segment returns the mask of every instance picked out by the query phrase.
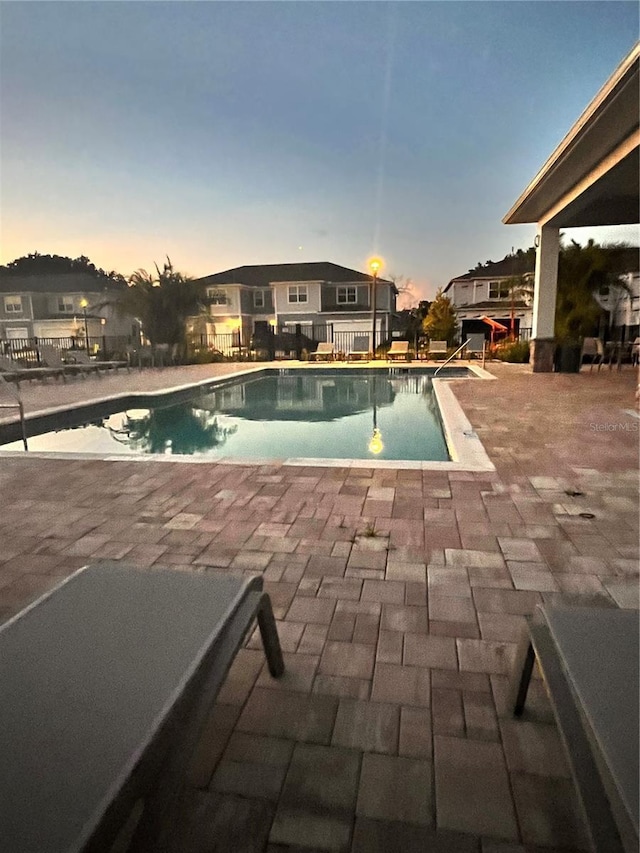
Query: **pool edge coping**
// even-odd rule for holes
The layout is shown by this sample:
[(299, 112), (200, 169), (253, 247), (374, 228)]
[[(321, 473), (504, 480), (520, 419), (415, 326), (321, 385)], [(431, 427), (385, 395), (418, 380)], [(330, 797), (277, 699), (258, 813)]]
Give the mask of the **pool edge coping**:
[[(329, 467), (447, 471), (495, 472), (496, 468), (463, 411), (448, 382), (465, 378), (460, 376), (447, 379), (443, 377), (431, 378), (439, 409), (441, 425), (449, 454), (452, 458), (448, 461), (350, 459), (295, 457), (272, 459), (244, 459), (239, 457), (197, 458), (190, 456), (157, 455), (141, 456), (112, 453), (70, 453), (50, 451), (29, 451), (28, 458), (54, 459), (87, 461), (176, 462), (183, 464), (226, 464), (246, 466), (271, 465), (306, 467)], [(258, 367), (244, 368), (222, 376), (153, 391), (133, 392), (129, 391), (92, 400), (91, 404), (99, 405), (133, 396), (158, 397), (227, 380), (234, 380), (267, 369), (280, 369), (262, 364)], [(25, 420), (54, 415), (87, 405), (87, 402), (73, 406), (57, 406), (27, 414)], [(495, 376), (479, 366), (469, 364), (464, 367), (478, 378), (496, 380)], [(283, 369), (304, 370), (310, 365), (317, 367), (316, 363), (289, 364)], [(14, 451), (0, 451), (0, 458), (24, 458)], [(407, 372), (419, 365), (406, 364)], [(379, 363), (375, 366), (390, 367), (389, 363)]]

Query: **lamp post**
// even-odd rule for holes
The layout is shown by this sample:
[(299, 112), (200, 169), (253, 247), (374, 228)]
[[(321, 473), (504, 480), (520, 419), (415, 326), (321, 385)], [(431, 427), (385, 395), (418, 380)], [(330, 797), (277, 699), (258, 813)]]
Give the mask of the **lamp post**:
[(85, 345), (87, 353), (89, 353), (89, 337), (88, 332), (87, 311), (88, 301), (83, 297), (80, 302), (80, 306), (83, 311), (84, 324), (85, 338)]
[(381, 260), (378, 258), (373, 258), (368, 262), (372, 273), (371, 296), (372, 318), (372, 358), (376, 360), (376, 340), (377, 334), (376, 325), (377, 295), (377, 276), (382, 264)]

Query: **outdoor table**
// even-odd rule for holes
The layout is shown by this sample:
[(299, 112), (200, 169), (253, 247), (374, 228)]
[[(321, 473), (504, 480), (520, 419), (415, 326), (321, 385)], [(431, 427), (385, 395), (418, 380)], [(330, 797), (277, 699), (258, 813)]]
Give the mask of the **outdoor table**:
[(284, 669), (269, 597), (262, 590), (262, 578), (228, 575), (213, 571), (138, 570), (121, 564), (107, 562), (81, 569), (0, 629), (0, 849), (9, 853), (58, 853), (62, 851), (109, 851), (138, 802), (146, 800), (136, 831), (135, 843), (152, 841), (180, 789), (207, 716), (235, 654), (257, 616), (272, 676), (279, 676)]
[(541, 607), (542, 623), (530, 623), (514, 711), (516, 717), (522, 713), (535, 658), (537, 659), (567, 751), (572, 772), (595, 851), (638, 851), (639, 807), (639, 613), (631, 610), (588, 608), (556, 609)]

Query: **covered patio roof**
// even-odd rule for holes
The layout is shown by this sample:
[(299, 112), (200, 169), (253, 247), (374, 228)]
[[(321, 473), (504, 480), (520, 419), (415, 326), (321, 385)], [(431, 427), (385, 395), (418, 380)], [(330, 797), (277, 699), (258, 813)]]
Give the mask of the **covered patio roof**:
[(506, 224), (536, 223), (561, 228), (638, 223), (639, 219), (640, 196), (639, 187), (640, 162), (639, 157), (640, 135), (639, 109), (640, 97), (640, 44), (639, 42), (613, 73), (502, 220)]

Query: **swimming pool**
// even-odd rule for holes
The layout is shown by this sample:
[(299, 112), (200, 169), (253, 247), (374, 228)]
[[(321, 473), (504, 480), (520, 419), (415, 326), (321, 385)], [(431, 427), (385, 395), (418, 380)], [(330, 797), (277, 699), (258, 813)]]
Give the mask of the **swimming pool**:
[[(430, 462), (448, 463), (452, 459), (432, 381), (432, 369), (410, 370), (403, 368), (307, 368), (303, 370), (293, 368), (269, 369), (237, 378), (182, 388), (177, 393), (129, 395), (119, 400), (81, 407), (29, 422), (29, 451), (62, 454), (85, 454), (105, 456), (210, 460), (340, 460)], [(25, 452), (20, 441), (5, 442), (0, 451)], [(471, 374), (460, 367), (448, 376), (465, 377)]]

